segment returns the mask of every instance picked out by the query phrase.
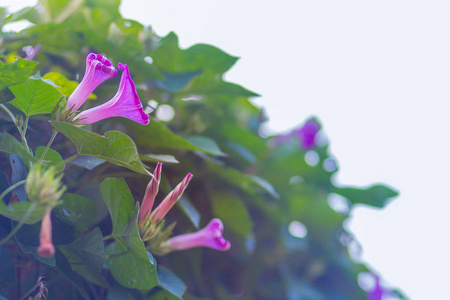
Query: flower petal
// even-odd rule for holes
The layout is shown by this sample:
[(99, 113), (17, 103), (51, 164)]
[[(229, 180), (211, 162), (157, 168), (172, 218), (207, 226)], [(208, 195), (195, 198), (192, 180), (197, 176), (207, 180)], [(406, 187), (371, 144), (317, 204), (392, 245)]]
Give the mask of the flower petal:
[(149, 124), (149, 116), (144, 112), (142, 104), (139, 98), (133, 81), (129, 73), (128, 66), (124, 64), (119, 63), (119, 69), (123, 71), (119, 88), (115, 96), (105, 103), (82, 112), (76, 117), (80, 119), (79, 124), (91, 124), (104, 119), (112, 117), (124, 117), (144, 125)]
[(117, 71), (109, 60), (105, 57), (99, 54), (91, 53), (86, 57), (86, 70), (83, 78), (80, 83), (73, 92), (68, 99), (67, 107), (73, 112), (75, 111), (84, 104), (90, 94), (94, 91), (96, 87), (104, 81), (117, 75)]

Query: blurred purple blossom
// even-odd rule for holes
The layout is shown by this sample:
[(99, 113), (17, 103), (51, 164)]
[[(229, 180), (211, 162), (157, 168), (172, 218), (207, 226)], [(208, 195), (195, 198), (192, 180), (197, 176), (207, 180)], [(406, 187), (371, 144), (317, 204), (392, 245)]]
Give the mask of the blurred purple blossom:
[(24, 58), (27, 60), (33, 60), (38, 52), (40, 48), (40, 44), (37, 44), (32, 50), (30, 54)]
[(274, 138), (270, 143), (274, 146), (287, 143), (291, 140), (295, 138), (298, 142), (300, 147), (305, 151), (314, 149), (316, 146), (316, 136), (319, 131), (321, 127), (315, 118), (311, 118), (306, 121), (304, 125), (300, 128), (294, 129), (289, 133), (284, 135), (280, 135)]
[(309, 119), (304, 125), (304, 126), (299, 129), (293, 130), (292, 134), (297, 137), (301, 147), (305, 150), (310, 150), (315, 148), (316, 146), (315, 138), (317, 134), (320, 129), (320, 126), (315, 119)]
[(375, 283), (374, 287), (368, 294), (368, 300), (381, 300), (383, 299), (383, 295), (386, 294), (384, 289), (381, 285), (380, 282), (380, 278), (377, 276), (375, 276)]

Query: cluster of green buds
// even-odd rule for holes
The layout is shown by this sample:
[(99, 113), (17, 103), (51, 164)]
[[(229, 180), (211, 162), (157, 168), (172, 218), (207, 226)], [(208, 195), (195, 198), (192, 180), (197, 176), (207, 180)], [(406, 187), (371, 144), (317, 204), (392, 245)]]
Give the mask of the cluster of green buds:
[(61, 99), (57, 105), (55, 107), (52, 113), (52, 118), (50, 119), (57, 121), (61, 121), (71, 123), (76, 123), (76, 121), (77, 111), (72, 111), (69, 109), (67, 109), (67, 100), (63, 99)]
[(36, 163), (31, 168), (27, 178), (25, 186), (27, 194), (29, 200), (38, 204), (39, 205), (54, 208), (67, 188), (61, 182), (63, 175), (57, 175), (55, 169), (52, 167), (46, 169), (40, 163)]

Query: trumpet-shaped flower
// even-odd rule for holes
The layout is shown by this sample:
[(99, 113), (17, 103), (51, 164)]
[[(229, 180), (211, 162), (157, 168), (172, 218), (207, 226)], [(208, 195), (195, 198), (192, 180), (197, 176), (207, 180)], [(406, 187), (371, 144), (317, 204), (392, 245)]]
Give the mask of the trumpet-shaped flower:
[(208, 225), (204, 228), (194, 233), (184, 234), (177, 236), (171, 238), (161, 244), (161, 248), (166, 248), (171, 249), (168, 251), (179, 250), (184, 250), (196, 247), (207, 247), (222, 251), (226, 251), (230, 249), (231, 245), (229, 241), (225, 240), (222, 235), (223, 233), (223, 225), (220, 219), (214, 218), (216, 219), (211, 220)]
[(139, 220), (140, 228), (144, 224), (149, 217), (152, 208), (157, 194), (159, 189), (159, 186), (161, 175), (162, 164), (158, 162), (154, 171), (153, 176), (154, 176), (148, 185), (146, 189), (144, 197), (142, 203), (139, 215)]
[(37, 250), (38, 255), (41, 257), (53, 257), (55, 253), (55, 248), (52, 242), (52, 234), (51, 211), (51, 207), (48, 207), (41, 222), (40, 239), (40, 244)]
[(73, 92), (68, 99), (67, 106), (70, 111), (73, 112), (75, 111), (84, 104), (90, 94), (94, 91), (96, 87), (104, 81), (117, 75), (117, 71), (109, 60), (105, 57), (99, 54), (91, 53), (86, 57), (86, 70), (83, 78), (80, 83)]
[(149, 116), (144, 112), (142, 104), (139, 98), (133, 81), (129, 73), (128, 65), (119, 63), (118, 68), (123, 71), (119, 88), (115, 96), (110, 100), (105, 103), (82, 112), (77, 117), (79, 120), (78, 124), (91, 124), (106, 118), (115, 117), (124, 117), (144, 125), (149, 124)]
[(169, 193), (166, 197), (151, 214), (150, 219), (155, 223), (159, 221), (164, 218), (167, 213), (180, 198), (188, 185), (193, 176), (190, 172), (182, 181), (182, 182), (177, 185), (174, 190)]

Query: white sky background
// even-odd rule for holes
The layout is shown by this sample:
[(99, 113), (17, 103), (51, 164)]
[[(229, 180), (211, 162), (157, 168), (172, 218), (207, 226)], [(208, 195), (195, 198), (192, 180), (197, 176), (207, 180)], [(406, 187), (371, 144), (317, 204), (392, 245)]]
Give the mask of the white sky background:
[[(122, 12), (124, 16), (152, 26), (159, 36), (175, 30), (183, 48), (198, 43), (212, 44), (241, 59), (226, 75), (226, 79), (261, 94), (262, 98), (255, 98), (254, 103), (265, 108), (270, 119), (268, 126), (271, 131), (280, 132), (298, 125), (312, 114), (319, 118), (331, 143), (331, 150), (341, 166), (336, 181), (341, 184), (363, 186), (378, 182), (387, 183), (400, 191), (401, 195), (383, 210), (361, 207), (355, 208), (349, 227), (363, 247), (363, 258), (390, 284), (401, 289), (412, 299), (443, 299), (449, 295), (450, 244), (447, 240), (450, 223), (448, 212), (450, 208), (448, 187), (450, 164), (449, 154), (450, 42), (450, 3), (446, 1), (389, 0), (365, 1), (332, 0), (299, 1), (177, 0), (122, 0)], [(33, 4), (37, 1), (21, 1), (21, 5)], [(15, 2), (0, 0), (0, 6)]]

